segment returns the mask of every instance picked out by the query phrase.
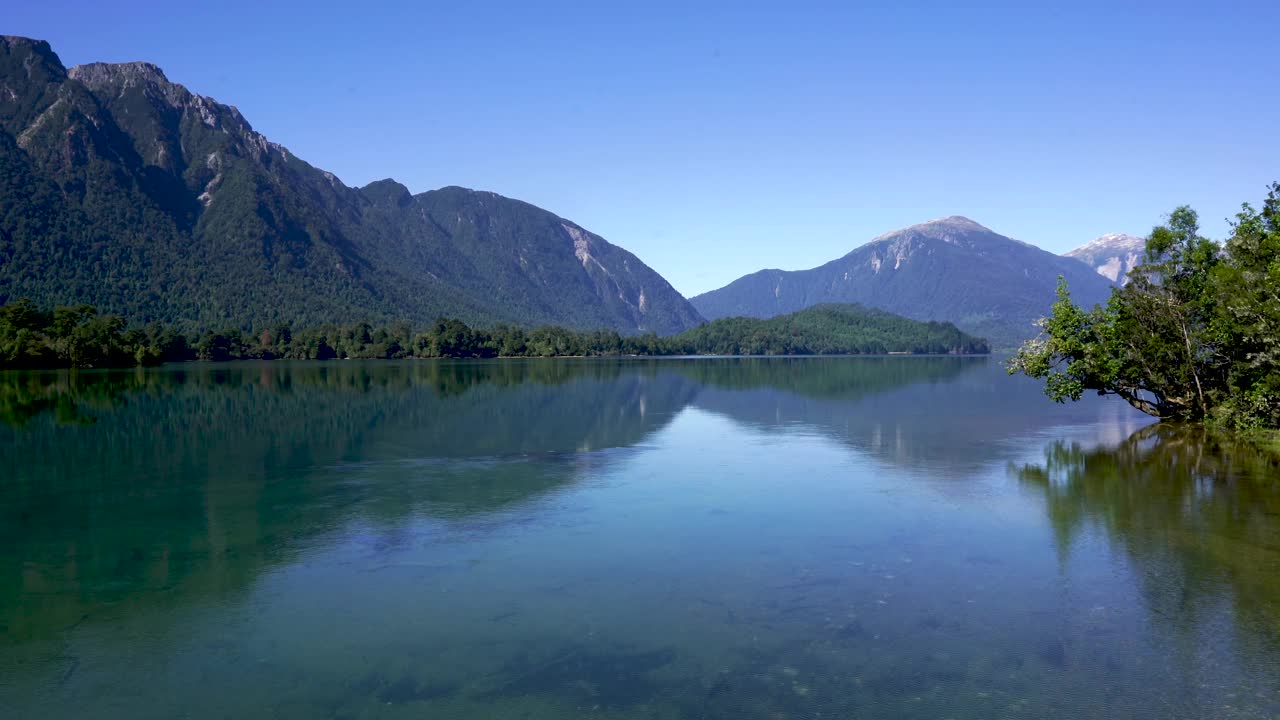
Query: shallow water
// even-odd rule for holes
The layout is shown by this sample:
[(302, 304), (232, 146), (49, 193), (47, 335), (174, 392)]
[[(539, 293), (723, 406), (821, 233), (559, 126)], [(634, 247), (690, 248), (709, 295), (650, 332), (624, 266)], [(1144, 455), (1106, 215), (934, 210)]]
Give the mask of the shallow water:
[(1122, 404), (1093, 398), (1071, 407), (1052, 404), (1032, 384), (1004, 376), (997, 360), (951, 358), (784, 359), (191, 365), (125, 373), (0, 374), (0, 707), (5, 718), (1276, 718), (1280, 713), (1280, 475), (1272, 459), (1177, 428), (1157, 428)]

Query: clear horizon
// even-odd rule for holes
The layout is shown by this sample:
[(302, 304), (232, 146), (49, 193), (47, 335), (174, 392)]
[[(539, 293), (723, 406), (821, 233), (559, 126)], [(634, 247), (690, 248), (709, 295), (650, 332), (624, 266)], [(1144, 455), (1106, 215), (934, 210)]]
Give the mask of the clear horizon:
[(211, 8), (138, 2), (93, 7), (51, 2), (12, 8), (1, 32), (48, 40), (66, 65), (140, 60), (155, 63), (177, 84), (239, 108), (255, 129), (353, 187), (390, 176), (416, 193), (452, 184), (487, 190), (542, 206), (635, 253), (688, 298), (763, 268), (806, 269), (833, 259), (885, 232), (944, 216), (962, 215), (1009, 236), (1059, 254), (1113, 231), (1143, 236), (1178, 204), (1193, 205), (1206, 235), (1221, 239), (1241, 202), (1259, 203), (1269, 182), (1280, 179), (1280, 145), (1266, 141), (1280, 122), (1280, 99), (1267, 92), (1275, 66), (1269, 34), (1280, 16), (1274, 4), (1238, 3), (1230, 7), (1073, 5), (1070, 11), (1014, 5), (971, 8), (807, 6), (785, 11), (758, 5), (617, 7), (493, 5), (481, 10), (411, 6), (350, 11), (229, 2)]

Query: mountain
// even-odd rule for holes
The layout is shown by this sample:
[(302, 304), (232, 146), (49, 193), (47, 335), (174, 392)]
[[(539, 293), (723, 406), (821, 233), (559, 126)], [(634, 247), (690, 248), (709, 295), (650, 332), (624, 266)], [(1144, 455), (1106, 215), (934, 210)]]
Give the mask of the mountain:
[(1101, 275), (1111, 281), (1121, 284), (1127, 283), (1127, 275), (1142, 259), (1145, 249), (1145, 239), (1120, 233), (1105, 234), (1085, 245), (1065, 253), (1064, 256), (1078, 260), (1088, 265)]
[(703, 318), (662, 277), (629, 252), (548, 211), (491, 193), (450, 187), (415, 195), (391, 179), (354, 189), (263, 137), (235, 108), (190, 92), (149, 63), (91, 64), (66, 69), (46, 42), (8, 36), (0, 38), (0, 302), (27, 295), (42, 305), (84, 303), (140, 321), (158, 320), (199, 327), (399, 320), (422, 323), (444, 315), (483, 325), (497, 321), (670, 334), (699, 324)]
[(798, 271), (764, 270), (739, 278), (725, 287), (691, 298), (693, 305), (708, 319), (732, 316), (769, 317), (824, 303), (857, 303), (916, 319), (954, 322), (963, 331), (988, 338), (993, 347), (1008, 348), (1037, 333), (1033, 321), (1049, 313), (1059, 275), (1067, 279), (1076, 302), (1091, 305), (1107, 298), (1112, 284), (1075, 260), (1061, 257), (996, 233), (967, 218), (954, 216), (883, 234), (838, 259), (812, 269)]

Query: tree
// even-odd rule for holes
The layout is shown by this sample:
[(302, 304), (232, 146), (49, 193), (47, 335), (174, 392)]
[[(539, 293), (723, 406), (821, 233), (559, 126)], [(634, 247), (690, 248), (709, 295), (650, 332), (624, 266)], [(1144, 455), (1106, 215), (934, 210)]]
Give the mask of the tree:
[(1219, 344), (1235, 349), (1224, 383), (1229, 390), (1227, 399), (1219, 411), (1220, 418), (1240, 427), (1280, 427), (1280, 344), (1280, 183), (1272, 183), (1260, 212), (1246, 203), (1234, 219), (1232, 236), (1226, 244), (1224, 260), (1217, 269), (1212, 296)]
[(1135, 407), (1158, 418), (1185, 421), (1211, 421), (1235, 427), (1280, 427), (1280, 185), (1272, 185), (1261, 213), (1246, 204), (1233, 223), (1231, 237), (1223, 246), (1200, 236), (1196, 213), (1186, 206), (1175, 209), (1164, 226), (1155, 227), (1147, 241), (1143, 263), (1133, 270), (1128, 285), (1114, 290), (1106, 306), (1085, 310), (1072, 303), (1066, 283), (1060, 280), (1057, 300), (1050, 316), (1042, 321), (1042, 336), (1025, 344), (1009, 364), (1010, 371), (1045, 380), (1046, 393), (1055, 401), (1077, 400), (1087, 391), (1120, 396)]

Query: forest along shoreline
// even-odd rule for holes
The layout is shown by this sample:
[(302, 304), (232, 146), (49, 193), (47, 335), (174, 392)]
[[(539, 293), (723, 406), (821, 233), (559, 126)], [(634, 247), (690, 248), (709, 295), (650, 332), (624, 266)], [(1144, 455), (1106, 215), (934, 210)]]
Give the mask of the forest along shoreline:
[(92, 306), (62, 307), (47, 311), (24, 299), (0, 307), (0, 369), (123, 368), (186, 361), (468, 358), (591, 357), (702, 355), (989, 355), (988, 341), (964, 333), (951, 323), (913, 320), (882, 311), (855, 305), (823, 305), (768, 319), (722, 318), (666, 338), (653, 333), (627, 337), (614, 330), (579, 331), (552, 326), (527, 329), (503, 323), (487, 329), (471, 327), (456, 319), (442, 319), (420, 332), (401, 322), (380, 327), (359, 323), (294, 330), (288, 323), (256, 331), (227, 330), (186, 333), (174, 326), (156, 323), (130, 327), (122, 317), (99, 313)]

